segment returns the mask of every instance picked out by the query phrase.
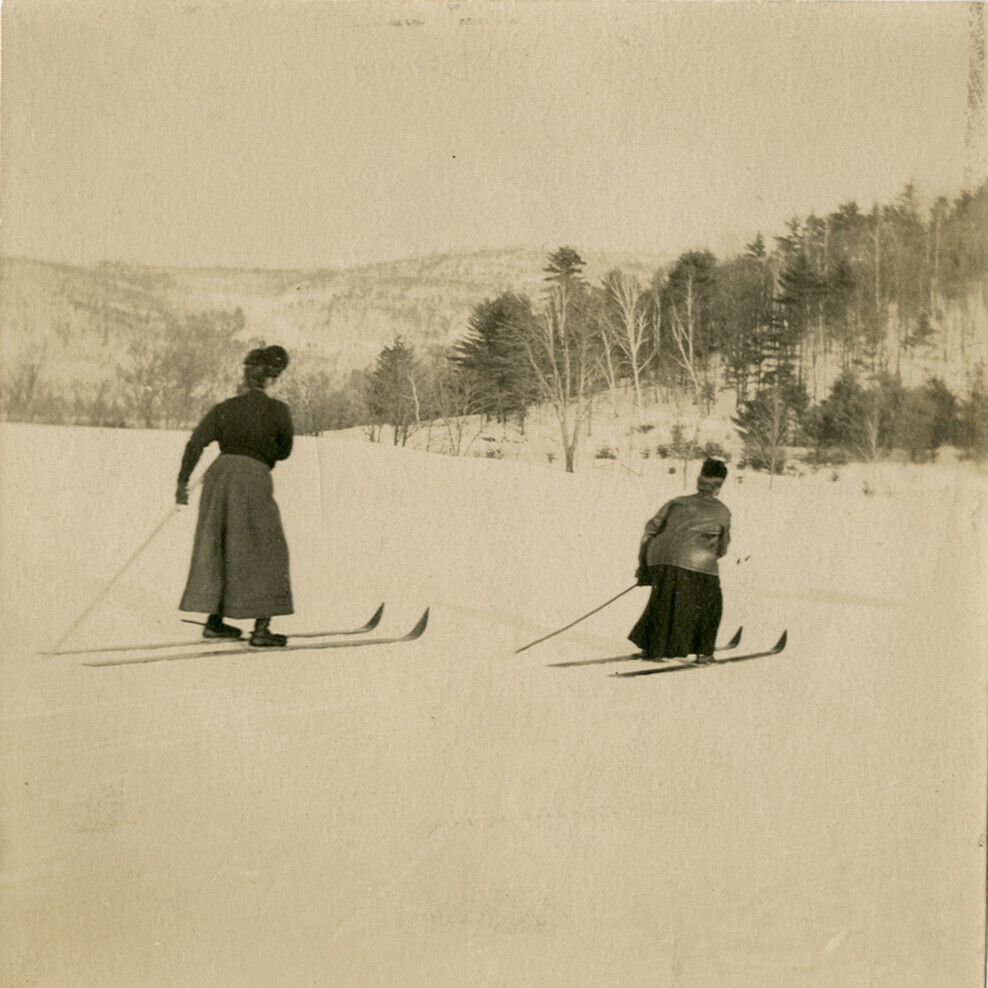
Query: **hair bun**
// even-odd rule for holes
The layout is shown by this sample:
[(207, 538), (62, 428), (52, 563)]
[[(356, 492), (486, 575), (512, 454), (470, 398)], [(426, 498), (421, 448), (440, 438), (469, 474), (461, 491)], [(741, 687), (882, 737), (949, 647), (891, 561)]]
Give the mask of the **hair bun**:
[(288, 366), (289, 358), (285, 349), (280, 346), (274, 345), (264, 348), (257, 348), (250, 351), (244, 359), (244, 367), (249, 368), (261, 368), (270, 373), (266, 376), (277, 377)]
[(709, 458), (702, 465), (700, 473), (700, 477), (708, 477), (716, 479), (722, 479), (726, 478), (727, 470), (725, 463), (720, 460)]
[(262, 351), (264, 363), (279, 374), (288, 366), (289, 360), (288, 354), (286, 350), (280, 346), (273, 345), (266, 348)]

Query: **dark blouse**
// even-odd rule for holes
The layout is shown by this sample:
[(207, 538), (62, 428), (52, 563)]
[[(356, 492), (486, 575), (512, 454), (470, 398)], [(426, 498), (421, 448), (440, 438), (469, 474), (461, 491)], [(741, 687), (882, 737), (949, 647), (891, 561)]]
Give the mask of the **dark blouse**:
[(293, 442), (293, 424), (288, 406), (259, 389), (251, 389), (213, 407), (194, 430), (185, 448), (178, 480), (180, 484), (187, 483), (206, 446), (214, 441), (218, 442), (221, 453), (249, 456), (273, 468), (277, 461), (286, 459), (291, 453)]

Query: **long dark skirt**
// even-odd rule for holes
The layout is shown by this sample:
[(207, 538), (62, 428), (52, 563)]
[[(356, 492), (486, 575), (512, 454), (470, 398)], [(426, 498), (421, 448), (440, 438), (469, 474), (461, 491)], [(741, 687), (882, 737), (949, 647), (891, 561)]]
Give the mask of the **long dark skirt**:
[(221, 454), (205, 473), (188, 581), (180, 605), (180, 610), (211, 614), (216, 613), (232, 618), (268, 617), (293, 613), (289, 574), (288, 550), (277, 505), (274, 499), (271, 472), (265, 464), (248, 456)]
[(628, 636), (648, 657), (657, 658), (712, 654), (722, 614), (722, 594), (718, 577), (667, 565), (648, 567), (652, 590), (644, 612)]

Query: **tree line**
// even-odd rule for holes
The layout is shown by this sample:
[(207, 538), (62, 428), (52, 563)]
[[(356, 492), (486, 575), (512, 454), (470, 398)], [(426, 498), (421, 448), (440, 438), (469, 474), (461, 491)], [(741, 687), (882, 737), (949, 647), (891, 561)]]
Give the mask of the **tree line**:
[[(134, 333), (113, 359), (103, 359), (98, 367), (90, 370), (91, 381), (77, 377), (68, 384), (52, 379), (47, 372), (49, 362), (43, 345), (6, 375), (0, 390), (0, 411), (5, 419), (50, 424), (71, 424), (108, 427), (183, 428), (195, 423), (207, 409), (235, 385), (237, 364), (242, 358), (243, 345), (239, 340), (245, 329), (245, 316), (239, 308), (232, 311), (212, 310), (182, 315), (166, 312), (158, 324), (151, 324), (141, 333)], [(56, 327), (56, 335), (63, 335), (62, 327)]]
[[(548, 256), (540, 298), (507, 292), (475, 304), (464, 334), (450, 346), (421, 355), (399, 338), (383, 349), (365, 382), (366, 410), (374, 423), (391, 425), (393, 442), (402, 443), (422, 423), (475, 415), (524, 428), (527, 412), (535, 403), (551, 409), (557, 421), (566, 470), (573, 470), (579, 431), (599, 402), (627, 390), (637, 411), (661, 397), (684, 393), (706, 415), (721, 390), (733, 391), (736, 429), (744, 441), (746, 459), (754, 468), (781, 469), (788, 446), (810, 445), (818, 459), (875, 458), (901, 448), (914, 460), (931, 458), (943, 443), (958, 445), (970, 457), (988, 455), (988, 425), (985, 420), (985, 365), (982, 353), (988, 286), (988, 184), (951, 202), (941, 197), (926, 211), (910, 185), (891, 203), (863, 211), (851, 201), (827, 216), (792, 220), (770, 250), (760, 234), (739, 256), (721, 262), (708, 250), (687, 251), (645, 284), (615, 268), (594, 285), (584, 277), (585, 262), (574, 247), (562, 247)], [(921, 386), (906, 387), (901, 375), (904, 358), (919, 356), (934, 364), (962, 363), (968, 370), (963, 395), (952, 395), (941, 378), (932, 376)]]
[[(509, 291), (475, 302), (460, 336), (451, 343), (413, 346), (400, 336), (380, 351), (373, 366), (340, 379), (301, 357), (282, 385), (302, 433), (362, 426), (372, 439), (404, 444), (416, 429), (439, 430), (446, 451), (461, 454), (472, 438), (470, 421), (511, 423), (524, 433), (530, 409), (538, 405), (555, 417), (566, 470), (573, 470), (580, 437), (596, 408), (630, 402), (638, 417), (655, 402), (688, 401), (704, 416), (723, 392), (730, 392), (747, 462), (758, 468), (780, 470), (788, 447), (810, 446), (818, 458), (879, 457), (900, 448), (916, 459), (929, 458), (944, 442), (960, 446), (968, 456), (988, 456), (984, 327), (988, 302), (988, 186), (925, 206), (910, 185), (891, 202), (864, 210), (852, 201), (823, 217), (794, 218), (770, 246), (760, 234), (737, 256), (721, 261), (705, 248), (686, 252), (646, 281), (615, 268), (591, 284), (578, 249), (566, 245), (548, 255), (538, 296)], [(6, 418), (108, 425), (185, 427), (234, 386), (244, 327), (240, 310), (168, 318), (162, 332), (135, 338), (112, 383), (70, 394), (46, 389), (36, 367), (25, 365), (5, 380), (0, 401)], [(909, 388), (902, 381), (903, 360), (919, 357), (932, 366), (965, 366), (965, 386), (953, 395), (939, 376)]]

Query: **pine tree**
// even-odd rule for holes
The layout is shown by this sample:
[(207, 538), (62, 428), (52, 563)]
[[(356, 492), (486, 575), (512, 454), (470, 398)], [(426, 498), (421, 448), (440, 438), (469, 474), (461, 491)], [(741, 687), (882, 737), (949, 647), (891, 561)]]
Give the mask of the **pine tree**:
[(760, 380), (764, 363), (768, 356), (767, 335), (773, 321), (772, 276), (765, 259), (763, 242), (756, 241), (744, 255), (719, 267), (713, 317), (718, 325), (717, 334), (726, 363), (726, 378), (734, 387), (738, 406), (746, 402), (750, 382)]
[(732, 420), (743, 441), (745, 459), (748, 465), (757, 470), (766, 470), (772, 475), (782, 472), (786, 459), (786, 448), (792, 440), (801, 412), (806, 406), (806, 390), (796, 383), (776, 382), (760, 389), (742, 405)]
[(520, 339), (534, 331), (535, 317), (528, 297), (507, 292), (476, 305), (469, 319), (467, 334), (454, 344), (452, 359), (474, 395), (474, 409), (503, 423), (510, 415), (517, 415), (523, 424), (527, 407), (534, 399), (536, 391), (532, 370), (525, 358)]
[(374, 369), (368, 378), (367, 406), (376, 423), (392, 425), (394, 445), (405, 445), (416, 416), (414, 388), (415, 360), (414, 349), (397, 336), (391, 346), (384, 347), (378, 355)]
[(578, 252), (572, 247), (564, 246), (550, 254), (546, 265), (543, 269), (546, 275), (545, 281), (557, 284), (563, 284), (571, 288), (576, 284), (581, 283), (585, 284), (582, 273), (585, 266), (585, 262)]

